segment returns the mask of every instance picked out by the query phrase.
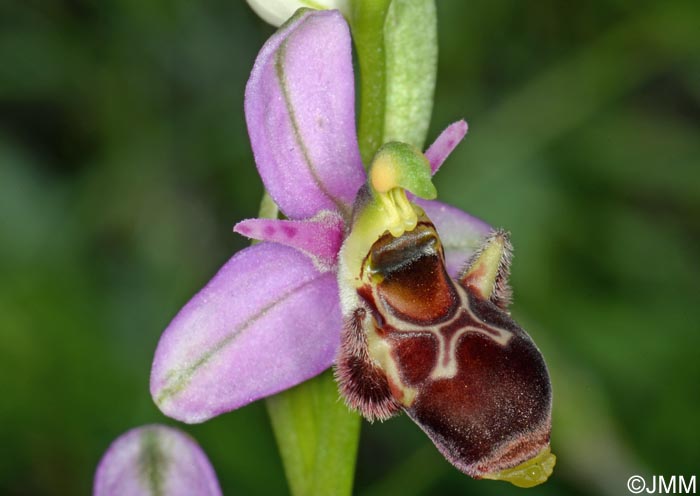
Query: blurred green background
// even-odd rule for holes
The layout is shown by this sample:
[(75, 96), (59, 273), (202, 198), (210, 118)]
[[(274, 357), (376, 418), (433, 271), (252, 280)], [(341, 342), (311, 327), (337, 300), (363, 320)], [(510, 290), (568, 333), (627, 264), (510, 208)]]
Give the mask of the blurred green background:
[[(246, 240), (230, 232), (237, 219), (255, 216), (262, 190), (251, 155), (242, 112), (243, 88), (257, 51), (272, 31), (239, 0), (24, 1), (0, 3), (0, 495), (89, 494), (94, 468), (111, 441), (130, 427), (153, 422), (175, 423), (158, 413), (147, 391), (150, 363), (159, 335), (174, 314)], [(440, 1), (440, 66), (430, 140), (448, 123), (465, 116), (471, 131), (436, 179), (441, 198), (512, 232), (516, 253), (513, 270), (514, 315), (531, 332), (550, 365), (555, 389), (553, 447), (560, 460), (551, 482), (528, 494), (626, 494), (626, 479), (634, 473), (700, 475), (700, 138), (700, 5), (695, 1)], [(503, 483), (472, 481), (445, 462), (422, 433), (406, 418), (363, 427), (355, 489), (361, 495), (523, 494)], [(184, 426), (208, 452), (226, 494), (286, 494), (286, 482), (263, 404), (257, 403), (198, 426)]]

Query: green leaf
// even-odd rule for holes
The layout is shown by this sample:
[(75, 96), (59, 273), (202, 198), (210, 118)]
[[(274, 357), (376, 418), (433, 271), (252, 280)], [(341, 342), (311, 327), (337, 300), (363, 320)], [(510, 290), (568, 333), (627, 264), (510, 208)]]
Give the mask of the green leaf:
[[(332, 373), (328, 371), (295, 387), (267, 399), (266, 404), (283, 463), (291, 493), (295, 496), (323, 494), (350, 495), (352, 490), (360, 427), (360, 416), (348, 410), (340, 398)], [(277, 218), (280, 210), (266, 191), (259, 208), (259, 218)]]
[(425, 142), (431, 116), (436, 79), (438, 50), (437, 41), (437, 18), (434, 0), (393, 0), (387, 12), (384, 28), (386, 83), (386, 107), (384, 123), (384, 142), (395, 140), (411, 144), (422, 150)]
[(380, 145), (392, 140), (408, 143), (422, 149), (428, 129), (432, 109), (437, 67), (437, 27), (435, 0), (356, 0), (353, 4), (350, 22), (359, 62), (360, 82), (360, 111), (358, 131), (359, 145), (363, 161), (368, 165)]
[(360, 417), (349, 410), (339, 398), (337, 387), (331, 373), (327, 372), (298, 386), (267, 399), (267, 407), (279, 447), (291, 493), (295, 496), (314, 495), (351, 495), (360, 427)]
[(386, 63), (384, 49), (384, 23), (391, 0), (354, 0), (352, 4), (350, 23), (358, 58), (360, 75), (359, 82), (360, 104), (358, 131), (359, 146), (363, 162), (368, 165), (377, 149), (384, 143), (383, 135), (384, 131), (384, 118), (386, 102)]

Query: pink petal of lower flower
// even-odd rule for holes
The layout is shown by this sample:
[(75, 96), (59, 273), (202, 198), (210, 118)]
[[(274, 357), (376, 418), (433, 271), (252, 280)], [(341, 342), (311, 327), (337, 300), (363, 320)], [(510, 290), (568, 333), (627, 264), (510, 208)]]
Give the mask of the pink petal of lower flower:
[(165, 414), (188, 423), (200, 422), (293, 386), (318, 374), (332, 364), (339, 342), (341, 322), (336, 275), (332, 272), (320, 273), (309, 258), (293, 248), (274, 243), (261, 243), (239, 252), (222, 267), (216, 275), (177, 315), (162, 335), (155, 356), (151, 376), (151, 393), (156, 403)]
[(215, 473), (208, 459), (197, 443), (188, 435), (177, 429), (160, 425), (149, 425), (130, 430), (115, 440), (101, 459), (95, 474), (93, 496), (153, 496), (163, 494), (178, 496), (200, 495), (205, 496), (220, 496), (221, 492)]
[(248, 130), (258, 170), (267, 190), (280, 208), (290, 219), (311, 218), (322, 210), (336, 210), (348, 216), (356, 193), (364, 181), (365, 175), (359, 153), (355, 128), (354, 81), (349, 28), (339, 11), (306, 11), (298, 14), (269, 39), (259, 54), (246, 88), (245, 111)]
[(413, 201), (424, 209), (426, 213), (435, 225), (444, 247), (448, 272), (452, 277), (456, 278), (468, 260), (481, 245), (493, 228), (483, 221), (466, 213), (459, 209), (438, 201), (425, 200), (416, 197)]
[(468, 127), (466, 121), (460, 120), (448, 126), (438, 137), (433, 144), (429, 147), (425, 153), (426, 157), (430, 163), (432, 173), (435, 174), (454, 149), (462, 140), (467, 133)]
[(317, 268), (323, 272), (330, 270), (335, 266), (337, 255), (343, 240), (344, 228), (344, 221), (336, 212), (324, 211), (313, 219), (302, 221), (267, 219), (248, 219), (236, 224), (233, 231), (253, 239), (275, 242), (296, 248), (311, 257)]

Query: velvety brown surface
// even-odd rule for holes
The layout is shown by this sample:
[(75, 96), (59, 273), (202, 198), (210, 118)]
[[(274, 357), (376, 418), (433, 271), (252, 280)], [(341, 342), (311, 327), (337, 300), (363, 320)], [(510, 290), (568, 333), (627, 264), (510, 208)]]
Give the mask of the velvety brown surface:
[(341, 393), (349, 407), (358, 411), (366, 418), (370, 420), (380, 419), (384, 420), (396, 414), (401, 409), (392, 394), (389, 382), (383, 371), (373, 363), (368, 354), (366, 338), (362, 324), (366, 314), (364, 309), (358, 308), (346, 322), (341, 337), (341, 347), (335, 370), (335, 375)]
[[(551, 406), (551, 389), (547, 370), (541, 355), (526, 333), (491, 303), (481, 301), (472, 304), (472, 309), (484, 321), (501, 326), (515, 334), (505, 347), (481, 333), (468, 332), (462, 336), (458, 344), (458, 373), (454, 378), (433, 380), (428, 377), (422, 382), (415, 402), (407, 411), (451, 461), (464, 470), (474, 470), (470, 466), (490, 458), (503, 444), (532, 436), (541, 437), (541, 426), (548, 426)], [(519, 463), (530, 457), (525, 453), (523, 459), (511, 464)], [(402, 368), (411, 368), (408, 360)], [(529, 451), (529, 443), (524, 443)]]
[[(370, 270), (379, 276), (374, 295), (371, 286), (364, 286), (358, 292), (374, 318), (372, 322), (378, 335), (390, 344), (402, 385), (387, 379), (388, 390), (433, 441), (441, 452), (459, 469), (473, 476), (516, 465), (532, 457), (549, 442), (551, 389), (547, 368), (539, 351), (526, 332), (519, 327), (504, 310), (465, 285), (466, 295), (461, 304), (456, 283), (447, 276), (439, 240), (429, 222), (423, 222), (414, 231), (397, 238), (386, 235), (377, 242), (370, 253)], [(361, 393), (366, 397), (364, 403), (373, 404), (378, 370), (368, 354), (366, 359), (346, 367), (355, 382), (367, 381)], [(410, 388), (417, 393), (411, 404), (406, 403), (403, 388)], [(386, 386), (379, 389), (386, 394)]]
[(387, 235), (383, 236), (375, 245), (371, 253), (372, 270), (384, 277), (378, 285), (378, 290), (384, 302), (392, 308), (394, 314), (410, 322), (428, 324), (449, 318), (458, 303), (458, 299), (444, 267), (438, 238), (431, 224), (418, 226), (414, 231), (406, 233), (397, 239)]

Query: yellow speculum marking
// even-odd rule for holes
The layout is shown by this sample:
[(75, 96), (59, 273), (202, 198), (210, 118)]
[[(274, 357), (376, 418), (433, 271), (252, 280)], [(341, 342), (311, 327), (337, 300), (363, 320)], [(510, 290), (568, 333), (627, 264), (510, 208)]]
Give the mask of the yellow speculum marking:
[(503, 480), (511, 483), (516, 486), (526, 488), (532, 487), (546, 482), (549, 477), (552, 473), (556, 462), (556, 456), (552, 454), (549, 446), (543, 449), (534, 457), (514, 467), (485, 475), (482, 478), (494, 480)]

